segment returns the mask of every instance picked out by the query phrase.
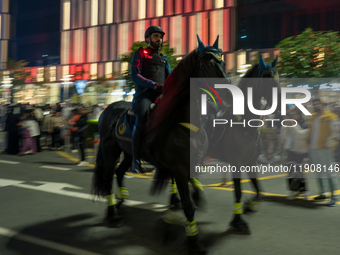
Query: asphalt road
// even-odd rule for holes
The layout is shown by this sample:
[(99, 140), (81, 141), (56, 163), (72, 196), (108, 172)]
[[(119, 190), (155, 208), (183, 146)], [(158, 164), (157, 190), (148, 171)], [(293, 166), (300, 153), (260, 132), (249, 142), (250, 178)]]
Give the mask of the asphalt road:
[[(44, 151), (35, 155), (18, 156), (0, 155), (0, 255), (22, 254), (27, 255), (53, 255), (65, 254), (90, 255), (95, 254), (134, 255), (187, 254), (184, 228), (180, 226), (171, 226), (169, 230), (173, 239), (164, 245), (160, 241), (164, 233), (161, 218), (168, 202), (169, 196), (168, 190), (160, 196), (150, 196), (149, 191), (152, 175), (137, 176), (132, 174), (125, 180), (132, 200), (128, 202), (129, 206), (122, 206), (121, 212), (124, 217), (124, 225), (120, 228), (107, 228), (102, 224), (106, 203), (94, 200), (90, 195), (91, 188), (92, 166), (79, 167), (74, 164), (76, 155), (50, 151)], [(313, 202), (310, 195), (310, 201), (297, 200), (293, 201), (286, 200), (287, 191), (286, 181), (283, 177), (261, 180), (260, 183), (265, 196), (259, 212), (243, 216), (251, 228), (251, 235), (246, 236), (236, 235), (228, 231), (228, 225), (232, 217), (233, 205), (233, 187), (219, 187), (220, 179), (202, 179), (202, 184), (210, 186), (205, 188), (208, 204), (208, 211), (196, 211), (196, 219), (200, 232), (202, 243), (207, 246), (208, 254), (250, 254), (254, 255), (291, 254), (338, 254), (340, 246), (338, 239), (340, 231), (340, 206), (330, 207)], [(246, 180), (243, 186), (244, 200), (252, 196), (252, 187)], [(317, 194), (316, 180), (312, 179), (308, 181), (311, 196)]]

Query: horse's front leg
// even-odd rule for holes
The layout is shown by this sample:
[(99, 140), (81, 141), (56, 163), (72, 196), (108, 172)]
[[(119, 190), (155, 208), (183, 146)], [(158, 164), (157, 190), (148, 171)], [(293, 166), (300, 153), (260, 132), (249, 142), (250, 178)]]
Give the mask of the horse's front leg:
[[(241, 176), (240, 172), (234, 172), (236, 173), (233, 173), (233, 179), (235, 192), (234, 213), (234, 217), (232, 221), (231, 220), (230, 225), (236, 233), (241, 234), (249, 235), (250, 231), (247, 223), (243, 220), (241, 216), (243, 212), (243, 206), (241, 200), (242, 195), (241, 184)], [(236, 167), (238, 171), (240, 170), (240, 167)]]
[(249, 177), (256, 192), (256, 194), (248, 201), (247, 202), (244, 209), (244, 213), (251, 212), (256, 212), (259, 210), (261, 202), (260, 199), (260, 191), (259, 184), (257, 180), (257, 176), (256, 172), (250, 172), (249, 175)]
[(177, 170), (175, 174), (175, 178), (178, 190), (181, 198), (181, 202), (183, 210), (187, 220), (185, 224), (186, 234), (188, 239), (188, 243), (193, 253), (205, 253), (206, 251), (204, 247), (199, 243), (198, 234), (198, 230), (196, 222), (194, 218), (195, 210), (194, 204), (191, 199), (188, 183), (189, 181), (189, 177), (187, 173), (186, 169), (182, 168)]

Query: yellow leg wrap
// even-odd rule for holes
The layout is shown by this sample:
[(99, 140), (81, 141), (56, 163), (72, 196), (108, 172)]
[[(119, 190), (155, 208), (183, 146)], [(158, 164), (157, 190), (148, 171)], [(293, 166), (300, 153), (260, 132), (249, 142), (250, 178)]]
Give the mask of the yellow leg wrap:
[(250, 201), (249, 204), (249, 209), (254, 211), (258, 211), (261, 203), (257, 201)]
[(176, 194), (177, 192), (177, 185), (175, 184), (171, 184), (171, 191), (170, 189), (171, 194)]
[(115, 194), (110, 194), (112, 195), (108, 195), (107, 198), (108, 202), (108, 206), (111, 206), (116, 205), (117, 201), (116, 202)]
[(198, 179), (194, 178), (192, 178), (191, 181), (192, 185), (196, 188), (201, 190), (202, 192), (203, 190), (203, 188), (201, 183)]
[(187, 221), (186, 226), (186, 235), (189, 236), (194, 236), (198, 234), (198, 230), (197, 225), (194, 219), (192, 222)]
[(119, 198), (122, 199), (128, 199), (129, 197), (129, 193), (126, 187), (120, 187), (119, 190)]
[(234, 203), (234, 214), (242, 214), (243, 212), (243, 207), (242, 203)]

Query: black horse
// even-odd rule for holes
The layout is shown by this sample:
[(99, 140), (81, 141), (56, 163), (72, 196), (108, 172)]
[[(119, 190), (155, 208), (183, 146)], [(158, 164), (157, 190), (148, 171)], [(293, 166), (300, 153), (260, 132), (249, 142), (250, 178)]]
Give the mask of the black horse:
[[(195, 208), (190, 196), (189, 188), (190, 174), (190, 154), (197, 155), (202, 152), (202, 148), (197, 147), (195, 151), (190, 150), (190, 143), (194, 142), (203, 146), (206, 142), (203, 129), (190, 136), (190, 130), (183, 123), (189, 124), (193, 127), (201, 127), (201, 120), (198, 116), (195, 120), (190, 119), (190, 113), (195, 112), (199, 113), (198, 103), (190, 101), (190, 77), (205, 77), (228, 78), (225, 72), (225, 64), (222, 60), (222, 52), (218, 48), (218, 37), (213, 46), (205, 46), (198, 37), (199, 46), (182, 60), (168, 77), (164, 84), (162, 97), (155, 110), (152, 111), (146, 124), (146, 131), (144, 135), (142, 158), (157, 167), (154, 185), (151, 193), (156, 193), (163, 189), (167, 180), (173, 176), (176, 182), (182, 205), (187, 221), (185, 225), (190, 247), (197, 252), (205, 251), (198, 243), (198, 232), (194, 216)], [(100, 142), (93, 181), (93, 190), (95, 195), (107, 196), (108, 206), (106, 217), (111, 223), (118, 222), (120, 218), (115, 207), (116, 203), (115, 195), (112, 191), (112, 181), (116, 163), (122, 151), (124, 151), (124, 159), (116, 171), (119, 180), (131, 163), (132, 146), (130, 141), (126, 141), (117, 138), (117, 134), (113, 130), (122, 113), (132, 105), (126, 102), (117, 102), (110, 105), (102, 114), (99, 121)], [(197, 190), (202, 188), (195, 180), (191, 180)]]
[[(260, 203), (260, 188), (256, 179), (257, 175), (256, 172), (248, 173), (252, 183), (256, 191), (256, 195), (243, 207), (241, 200), (242, 195), (241, 188), (241, 166), (245, 167), (250, 166), (257, 166), (257, 160), (261, 152), (262, 145), (261, 134), (258, 127), (262, 125), (259, 116), (251, 112), (246, 104), (247, 100), (244, 100), (244, 115), (240, 116), (231, 116), (227, 113), (232, 109), (225, 109), (223, 114), (218, 118), (227, 119), (231, 117), (238, 123), (245, 123), (245, 126), (238, 124), (231, 127), (226, 125), (224, 126), (223, 135), (219, 137), (219, 141), (211, 141), (209, 151), (216, 158), (228, 163), (232, 166), (235, 166), (237, 171), (232, 173), (235, 192), (234, 217), (230, 223), (231, 227), (242, 234), (250, 234), (249, 228), (246, 222), (242, 219), (241, 215), (243, 212), (257, 211)], [(279, 76), (275, 69), (277, 58), (271, 63), (266, 63), (260, 54), (259, 64), (254, 65), (244, 76), (239, 82), (238, 87), (243, 93), (245, 99), (247, 99), (249, 94), (249, 88), (252, 88), (253, 107), (259, 110), (264, 107), (260, 104), (263, 97), (267, 102), (265, 109), (273, 106), (273, 88), (277, 89), (275, 105), (280, 106), (280, 95)], [(276, 121), (281, 120), (280, 109), (278, 106), (274, 112)], [(227, 97), (226, 101), (230, 104), (234, 103), (232, 98)]]

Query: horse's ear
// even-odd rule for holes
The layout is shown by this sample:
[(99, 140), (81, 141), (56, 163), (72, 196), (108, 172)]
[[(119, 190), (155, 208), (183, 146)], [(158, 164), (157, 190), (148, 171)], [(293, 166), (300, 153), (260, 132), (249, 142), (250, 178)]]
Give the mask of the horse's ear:
[(261, 71), (264, 71), (266, 69), (266, 65), (263, 59), (261, 54), (260, 53), (259, 60), (259, 67)]
[(278, 60), (278, 55), (277, 55), (271, 64), (274, 69), (276, 65)]
[(197, 38), (199, 46), (198, 47), (198, 51), (199, 49), (200, 53), (202, 53), (206, 47), (205, 46), (199, 37), (197, 33)]
[(217, 35), (217, 38), (213, 45), (214, 48), (218, 49), (218, 47), (219, 35)]

